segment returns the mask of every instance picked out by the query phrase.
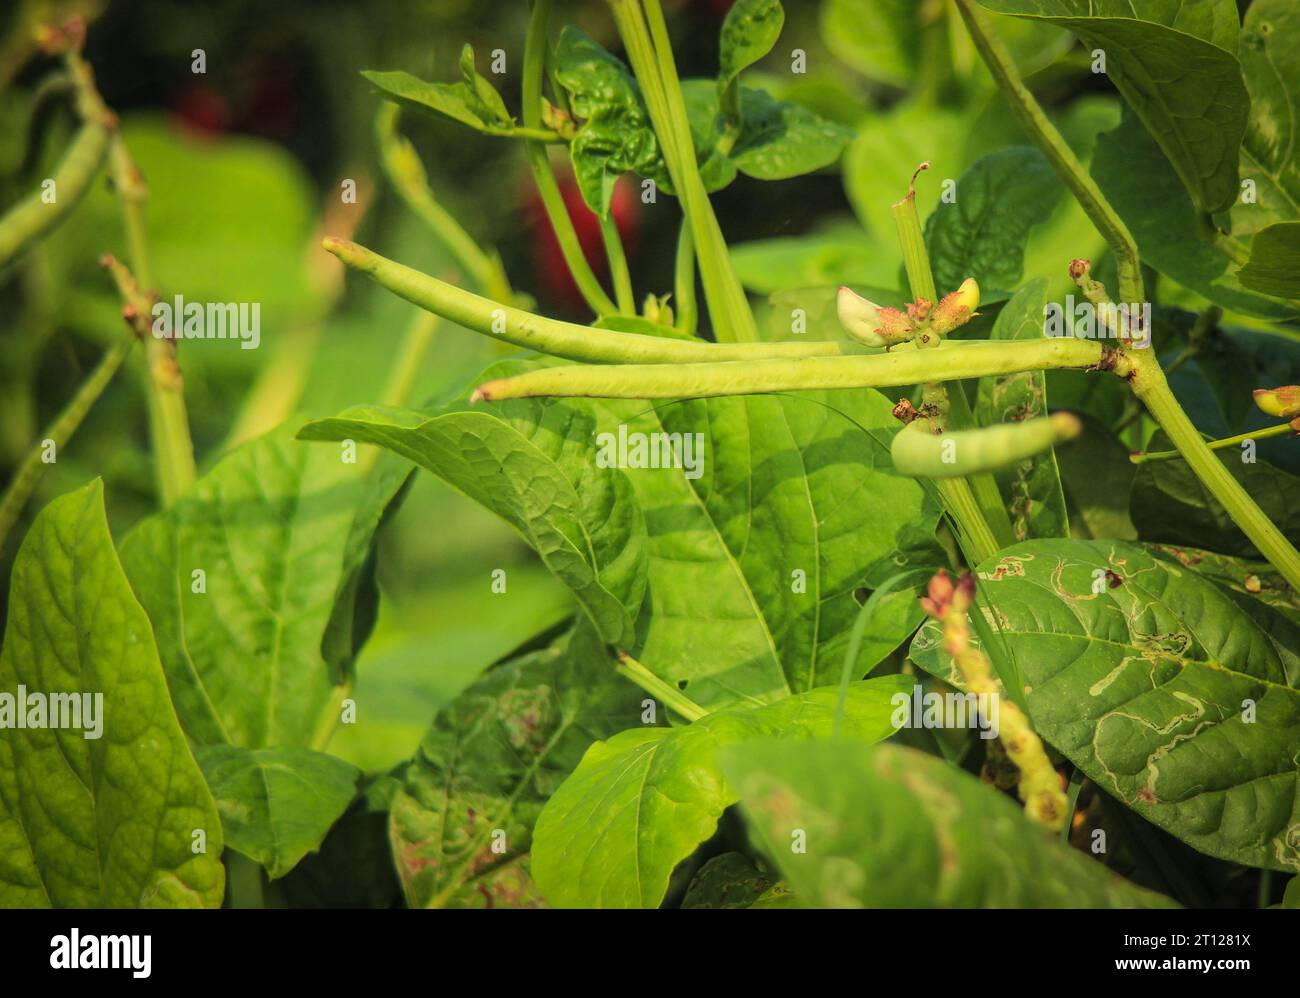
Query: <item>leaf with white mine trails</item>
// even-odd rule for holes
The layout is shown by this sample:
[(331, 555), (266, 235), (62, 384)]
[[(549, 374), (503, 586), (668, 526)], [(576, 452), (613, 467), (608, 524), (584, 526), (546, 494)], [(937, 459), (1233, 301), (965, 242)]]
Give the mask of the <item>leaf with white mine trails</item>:
[(87, 695), (102, 697), (95, 738), (88, 713), (81, 713), (82, 728), (31, 727), (17, 728), (9, 717), (0, 728), (0, 907), (112, 908), (219, 907), (223, 896), (222, 832), (217, 810), (173, 711), (149, 621), (130, 588), (109, 534), (100, 481), (52, 501), (35, 520), (14, 561), (8, 620), (0, 660), (0, 694), (13, 696), (22, 685), (28, 695), (70, 695), (85, 705)]
[[(1300, 628), (1262, 602), (1245, 616), (1232, 593), (1135, 543), (1054, 540), (1020, 543), (980, 566), (980, 587), (1007, 653), (1019, 667), (1029, 714), (1038, 733), (1104, 789), (1145, 818), (1203, 852), (1246, 865), (1286, 870), (1300, 867)], [(932, 623), (924, 626), (912, 644), (913, 661), (956, 686), (961, 683)]]

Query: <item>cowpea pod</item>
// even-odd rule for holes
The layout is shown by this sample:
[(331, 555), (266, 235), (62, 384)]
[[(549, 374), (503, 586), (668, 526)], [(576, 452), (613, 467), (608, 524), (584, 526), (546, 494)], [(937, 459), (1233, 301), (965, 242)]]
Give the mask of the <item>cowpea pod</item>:
[(1073, 414), (1061, 412), (1045, 417), (975, 429), (935, 434), (931, 422), (924, 418), (914, 420), (895, 436), (891, 446), (891, 458), (897, 471), (911, 477), (954, 478), (993, 470), (1033, 456), (1054, 445), (1077, 437), (1081, 431), (1081, 422)]

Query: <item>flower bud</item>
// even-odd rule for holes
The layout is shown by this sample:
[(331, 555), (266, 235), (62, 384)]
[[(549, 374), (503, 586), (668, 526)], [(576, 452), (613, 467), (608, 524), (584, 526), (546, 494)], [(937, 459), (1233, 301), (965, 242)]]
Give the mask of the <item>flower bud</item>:
[(849, 288), (841, 286), (837, 296), (837, 314), (844, 329), (853, 338), (867, 345), (889, 347), (913, 339), (915, 328), (905, 315), (897, 309), (880, 306), (858, 295)]
[(1268, 415), (1289, 420), (1300, 415), (1300, 386), (1289, 385), (1271, 389), (1258, 389), (1253, 392), (1254, 400), (1258, 408)]
[(967, 278), (958, 289), (945, 296), (934, 310), (930, 325), (931, 330), (940, 336), (946, 335), (954, 329), (968, 322), (974, 315), (979, 303), (979, 288), (975, 278)]

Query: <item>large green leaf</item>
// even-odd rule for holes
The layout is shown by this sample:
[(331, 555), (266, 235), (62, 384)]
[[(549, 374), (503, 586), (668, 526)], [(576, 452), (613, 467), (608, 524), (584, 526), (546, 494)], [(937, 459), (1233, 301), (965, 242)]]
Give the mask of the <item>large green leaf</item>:
[[(1016, 538), (1068, 536), (1068, 522), (1060, 474), (1054, 449), (1050, 449), (997, 473), (998, 482), (1009, 502), (1008, 508)], [(1044, 374), (1041, 370), (981, 379), (976, 407), (977, 422), (982, 425), (1019, 421), (1047, 415), (1047, 394)], [(995, 322), (990, 338), (997, 340), (1034, 340), (1042, 337), (1046, 299), (1046, 281), (1039, 279), (1027, 284), (1002, 308)]]
[(1228, 210), (1238, 197), (1238, 150), (1245, 132), (1249, 98), (1235, 51), (1237, 34), (1236, 7), (1230, 0), (1205, 0), (1199, 3), (1165, 0), (1142, 6), (1141, 20), (1131, 3), (1084, 0), (980, 0), (986, 7), (1002, 13), (1043, 19), (1073, 31), (1090, 46), (1106, 53), (1106, 72), (1164, 152), (1200, 212)]
[[(703, 434), (704, 473), (693, 481), (676, 472), (645, 468), (626, 471), (646, 517), (649, 557), (649, 607), (639, 623), (637, 659), (703, 707), (715, 708), (742, 701), (757, 703), (838, 681), (858, 605), (853, 592), (903, 568), (934, 564), (933, 536), (939, 513), (937, 503), (919, 482), (896, 475), (889, 461), (888, 444), (897, 429), (890, 402), (878, 392), (867, 390), (681, 401), (649, 409), (642, 403), (603, 403), (602, 427), (626, 426), (629, 432)], [(876, 663), (875, 650), (864, 647), (853, 672), (860, 677)]]
[[(828, 687), (759, 707), (737, 707), (711, 714), (686, 727), (630, 729), (590, 747), (578, 767), (548, 802), (537, 822), (531, 869), (549, 903), (565, 907), (656, 907), (662, 900), (674, 867), (712, 834), (723, 811), (738, 798), (719, 766), (719, 749), (763, 737), (781, 737), (788, 740), (828, 736), (832, 729), (838, 690)], [(853, 738), (873, 742), (894, 733), (892, 697), (911, 688), (909, 677), (889, 676), (852, 685), (848, 696), (844, 730)]]
[(1190, 199), (1160, 149), (1137, 121), (1128, 115), (1117, 128), (1099, 136), (1092, 164), (1093, 178), (1132, 231), (1144, 261), (1164, 275), (1227, 309), (1273, 319), (1295, 316), (1297, 309), (1276, 299), (1245, 288), (1238, 279), (1230, 257), (1207, 238)]
[(626, 644), (632, 640), (633, 622), (645, 590), (644, 522), (626, 478), (616, 469), (596, 466), (596, 425), (589, 406), (527, 400), (498, 407), (515, 418), (505, 421), (486, 408), (471, 410), (457, 403), (434, 414), (372, 406), (353, 407), (337, 416), (308, 423), (299, 434), (305, 440), (353, 439), (380, 445), (425, 468), (499, 516), (516, 529), (556, 577), (569, 587), (609, 644)]
[(645, 695), (618, 673), (615, 661), (585, 622), (581, 622), (550, 646), (497, 664), (437, 714), (414, 759), (403, 768), (401, 788), (392, 803), (390, 831), (394, 857), (410, 904), (422, 906), (535, 906), (543, 903), (527, 869), (534, 824), (542, 807), (592, 743), (640, 721)]
[(820, 10), (820, 22), (822, 38), (830, 51), (852, 68), (871, 78), (900, 87), (908, 86), (915, 78), (919, 51), (920, 27), (914, 0), (823, 0)]
[(1017, 146), (991, 153), (978, 160), (957, 183), (954, 202), (939, 204), (927, 220), (925, 234), (937, 288), (940, 295), (956, 289), (965, 278), (974, 277), (980, 285), (982, 300), (989, 302), (1008, 297), (1021, 279), (1025, 247), (1031, 229), (1049, 216), (1063, 188), (1043, 155), (1031, 147)]
[(792, 744), (770, 741), (740, 746), (723, 752), (723, 770), (741, 796), (741, 806), (764, 849), (788, 877), (799, 901), (806, 906), (841, 908), (892, 907), (1118, 907), (1127, 908), (1174, 907), (1171, 901), (1128, 883), (1032, 823), (1011, 799), (934, 756), (891, 744), (872, 746), (831, 740)]
[[(324, 440), (347, 436), (379, 443), (430, 469), (519, 528), (555, 573), (572, 588), (609, 643), (621, 643), (655, 674), (684, 690), (699, 705), (712, 709), (741, 701), (759, 703), (837, 680), (857, 606), (852, 592), (869, 582), (869, 569), (934, 563), (931, 547), (940, 508), (920, 483), (893, 474), (887, 448), (897, 425), (887, 398), (872, 390), (671, 402), (654, 409), (637, 402), (529, 399), (483, 405), (467, 413), (459, 403), (437, 416), (364, 407), (308, 425), (303, 434)], [(699, 478), (688, 478), (680, 467), (597, 468), (602, 433), (632, 435), (676, 434), (697, 444)], [(646, 590), (648, 554), (648, 605), (633, 635), (624, 629)], [(509, 376), (537, 362), (496, 364), (483, 377)], [(864, 648), (858, 676), (877, 663)]]
[(359, 464), (344, 461), (342, 449), (311, 446), (292, 439), (292, 427), (285, 427), (232, 451), (171, 508), (142, 522), (123, 540), (122, 559), (133, 586), (152, 619), (172, 695), (186, 733), (198, 744), (228, 744), (250, 748), (312, 745), (339, 720), (339, 701), (350, 685), (352, 660), (372, 627), (376, 598), (370, 554), (373, 534), (406, 475), (403, 469), (384, 464), (376, 475), (366, 476)]
[(1250, 113), (1240, 155), (1241, 179), (1255, 181), (1255, 202), (1238, 204), (1231, 215), (1235, 234), (1251, 234), (1276, 221), (1300, 219), (1300, 126), (1297, 122), (1297, 112), (1300, 107), (1300, 54), (1293, 42), (1300, 30), (1300, 8), (1290, 0), (1255, 0), (1248, 9), (1243, 27), (1239, 53), (1244, 77), (1251, 98)]
[[(980, 566), (981, 591), (999, 625), (999, 637), (1021, 672), (1029, 714), (1038, 732), (1100, 786), (1143, 817), (1205, 853), (1245, 865), (1300, 870), (1300, 756), (1300, 629), (1261, 603), (1255, 613), (1244, 613), (1234, 594), (1130, 542), (1026, 541)], [(956, 686), (961, 681), (942, 649), (938, 629), (927, 623), (912, 644), (913, 661)]]
[(361, 774), (353, 765), (323, 753), (297, 747), (250, 749), (229, 745), (211, 745), (198, 748), (197, 758), (220, 812), (227, 845), (263, 865), (272, 880), (288, 874), (304, 856), (317, 850), (334, 823), (340, 818), (354, 798)]
[[(1229, 554), (1258, 558), (1259, 552), (1238, 525), (1182, 459), (1143, 462), (1138, 468), (1130, 496), (1130, 513), (1141, 540), (1192, 545)], [(1300, 542), (1300, 479), (1264, 461), (1244, 463), (1242, 450), (1231, 448), (1219, 452), (1220, 460), (1266, 514), (1293, 543)], [(1163, 450), (1171, 446), (1163, 433), (1157, 433), (1149, 443), (1149, 450)]]
[[(0, 907), (218, 907), (223, 897), (222, 834), (219, 816), (172, 709), (148, 618), (132, 593), (109, 536), (100, 481), (51, 502), (35, 520), (14, 561), (8, 618), (0, 661), (0, 727)], [(51, 727), (59, 697), (66, 697), (63, 719), (80, 725)], [(17, 698), (26, 693), (25, 727), (16, 727)], [(45, 698), (38, 727), (30, 702), (35, 695)]]

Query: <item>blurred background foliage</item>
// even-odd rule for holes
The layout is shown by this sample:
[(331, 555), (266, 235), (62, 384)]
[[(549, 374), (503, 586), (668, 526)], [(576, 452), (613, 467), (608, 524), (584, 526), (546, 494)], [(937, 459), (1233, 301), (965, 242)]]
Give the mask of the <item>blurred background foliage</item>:
[[(261, 347), (252, 351), (221, 341), (183, 341), (179, 355), (200, 471), (220, 459), (237, 427), (256, 424), (254, 388), (284, 396), (302, 414), (323, 415), (378, 398), (414, 308), (362, 279), (344, 276), (319, 248), (319, 236), (355, 222), (339, 213), (340, 182), (356, 179), (364, 209), (355, 238), (390, 257), (433, 274), (455, 273), (452, 257), (383, 183), (373, 136), (377, 99), (359, 71), (400, 68), (426, 79), (452, 79), (463, 42), (474, 45), (482, 72), (493, 49), (505, 50), (507, 71), (493, 79), (516, 116), (527, 4), (522, 0), (315, 0), (195, 2), (17, 0), (0, 13), (0, 205), (8, 206), (50, 174), (74, 128), (72, 114), (47, 83), (56, 66), (34, 50), (32, 27), (79, 13), (91, 20), (85, 54), (149, 184), (148, 224), (158, 288), (165, 299), (261, 302)], [(762, 306), (761, 327), (780, 337), (791, 306), (806, 307), (812, 336), (839, 337), (831, 304), (836, 284), (898, 289), (901, 261), (889, 213), (920, 160), (933, 164), (919, 188), (922, 216), (932, 211), (942, 186), (988, 152), (1023, 141), (948, 5), (928, 0), (788, 0), (782, 41), (745, 81), (814, 110), (856, 132), (839, 166), (792, 180), (764, 183), (742, 177), (714, 199), (743, 281)], [(495, 659), (572, 612), (568, 597), (506, 526), (428, 475), (417, 475), (411, 495), (380, 541), (380, 624), (356, 666), (372, 724), (342, 727), (329, 748), (373, 773), (411, 756), (434, 711)], [(102, 178), (70, 222), (0, 279), (0, 475), (8, 475), (114, 338), (123, 336), (120, 301), (97, 259), (125, 249), (118, 206)], [(423, 157), (435, 195), (482, 245), (498, 249), (512, 282), (547, 314), (590, 322), (562, 263), (517, 143), (407, 114), (401, 127)], [(115, 537), (155, 506), (139, 349), (39, 486), (26, 522), (51, 498), (103, 475)], [(1118, 99), (1068, 35), (1041, 24), (1004, 18), (998, 26), (1068, 139), (1086, 159), (1097, 135), (1119, 123)], [(643, 205), (628, 182), (614, 201), (639, 296), (669, 291), (680, 212), (671, 196)], [(1045, 277), (1057, 298), (1070, 289), (1064, 263), (1077, 256), (1104, 260), (1101, 241), (1070, 198), (1058, 197), (1033, 231), (1025, 256), (1024, 278)], [(443, 323), (411, 398), (416, 403), (459, 389), (500, 352), (482, 337)], [(677, 0), (667, 4), (682, 77), (715, 74), (718, 31), (729, 0)], [(1203, 428), (1226, 433), (1251, 415), (1220, 412), (1214, 389), (1192, 363), (1179, 372), (1180, 390)], [(619, 45), (603, 0), (558, 3), (556, 21), (576, 24), (615, 53)], [(569, 182), (568, 199), (593, 266), (603, 273), (599, 231)], [(1052, 388), (1054, 404), (1067, 404), (1082, 389), (1064, 374)], [(507, 569), (508, 597), (489, 590), (495, 568)], [(5, 589), (19, 528), (2, 554)], [(1170, 292), (1161, 303), (1199, 305), (1185, 292)], [(194, 49), (204, 49), (206, 73), (190, 70)], [(805, 52), (806, 73), (791, 72), (795, 49)]]

